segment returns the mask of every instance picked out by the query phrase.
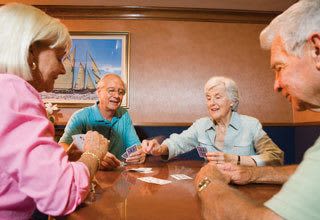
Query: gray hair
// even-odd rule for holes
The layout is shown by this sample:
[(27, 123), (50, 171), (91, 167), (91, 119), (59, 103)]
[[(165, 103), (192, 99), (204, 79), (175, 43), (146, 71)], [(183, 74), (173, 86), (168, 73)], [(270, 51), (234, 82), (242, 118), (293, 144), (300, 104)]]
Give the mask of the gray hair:
[(204, 87), (204, 92), (206, 93), (211, 89), (216, 86), (220, 84), (224, 85), (225, 87), (228, 98), (230, 99), (233, 104), (232, 107), (232, 111), (235, 111), (235, 113), (238, 109), (239, 101), (239, 97), (238, 88), (236, 84), (232, 79), (220, 76), (213, 76), (215, 77), (211, 77), (206, 83)]
[(48, 44), (50, 48), (63, 48), (67, 53), (71, 46), (71, 39), (67, 29), (59, 20), (48, 15), (39, 9), (34, 7), (18, 3), (11, 3), (0, 7), (0, 25), (1, 29), (0, 34), (0, 73), (9, 73), (14, 74), (28, 81), (32, 80), (33, 78), (28, 61), (30, 46), (34, 44), (44, 42)]
[(104, 75), (99, 81), (97, 85), (97, 90), (98, 90), (104, 87), (105, 85), (105, 81), (106, 83), (107, 78), (114, 77), (119, 78), (122, 82), (124, 86), (125, 90), (127, 90), (126, 87), (126, 85), (120, 76), (114, 73), (110, 73), (105, 75)]
[(302, 49), (311, 34), (316, 32), (320, 33), (320, 0), (301, 0), (293, 5), (288, 9), (278, 16), (261, 32), (260, 37), (260, 43), (262, 48), (269, 50), (275, 37), (278, 35), (282, 38), (286, 51), (291, 54), (301, 57)]

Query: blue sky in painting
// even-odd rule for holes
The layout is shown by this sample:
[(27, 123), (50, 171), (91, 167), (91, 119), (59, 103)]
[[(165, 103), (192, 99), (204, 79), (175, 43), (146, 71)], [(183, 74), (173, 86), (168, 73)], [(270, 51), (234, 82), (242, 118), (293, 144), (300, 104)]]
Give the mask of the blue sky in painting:
[[(75, 65), (78, 70), (80, 61), (84, 66), (86, 63), (91, 66), (91, 61), (88, 55), (89, 53), (99, 68), (101, 74), (103, 75), (107, 73), (116, 73), (121, 75), (121, 67), (122, 45), (122, 39), (72, 39), (73, 45), (71, 51), (73, 51), (73, 48), (76, 48), (76, 52), (75, 59), (76, 63)], [(75, 73), (75, 78), (77, 77)], [(77, 69), (75, 72), (77, 73)]]

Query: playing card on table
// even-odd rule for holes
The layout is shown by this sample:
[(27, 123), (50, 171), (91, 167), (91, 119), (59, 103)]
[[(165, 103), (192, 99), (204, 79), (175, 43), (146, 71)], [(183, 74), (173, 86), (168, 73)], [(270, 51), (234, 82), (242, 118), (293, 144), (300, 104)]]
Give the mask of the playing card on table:
[(181, 180), (192, 179), (192, 178), (184, 174), (172, 174), (174, 175), (169, 175), (172, 177), (176, 179), (177, 180)]
[(141, 173), (152, 173), (152, 171), (153, 173), (152, 168), (142, 167), (140, 168), (131, 168), (126, 170), (129, 171), (133, 171)]
[(201, 146), (197, 146), (199, 147), (196, 147), (198, 153), (200, 157), (205, 158), (206, 157), (207, 149), (207, 148)]
[(136, 178), (138, 179), (145, 182), (157, 184), (162, 185), (167, 184), (172, 182), (168, 180), (165, 180), (153, 177), (139, 177), (141, 178)]
[(85, 134), (78, 134), (76, 135), (72, 135), (73, 141), (73, 142), (77, 147), (79, 150), (83, 151), (84, 149)]
[(126, 149), (126, 151), (128, 155), (129, 157), (130, 155), (131, 154), (137, 151), (138, 149), (137, 150), (137, 145), (134, 145)]

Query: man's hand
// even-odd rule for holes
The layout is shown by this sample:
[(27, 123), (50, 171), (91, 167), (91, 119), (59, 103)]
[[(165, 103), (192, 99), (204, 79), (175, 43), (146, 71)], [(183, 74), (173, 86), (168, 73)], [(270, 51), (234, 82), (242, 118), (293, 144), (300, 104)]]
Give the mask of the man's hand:
[(146, 153), (144, 153), (142, 149), (140, 149), (135, 152), (129, 155), (127, 159), (126, 158), (126, 162), (130, 163), (141, 164), (145, 162), (146, 157)]
[(221, 164), (229, 162), (230, 163), (237, 164), (238, 160), (238, 155), (228, 154), (221, 152), (208, 152), (206, 155), (206, 156), (209, 162), (210, 161), (215, 162), (217, 164)]
[(238, 166), (230, 163), (226, 163), (224, 164), (217, 164), (217, 167), (220, 171), (222, 173), (226, 176), (228, 176), (231, 182), (237, 184), (242, 185), (247, 184), (253, 181), (254, 175), (253, 170), (254, 172), (255, 167), (245, 166)]
[(215, 163), (211, 162), (208, 163), (208, 164), (201, 168), (201, 169), (198, 173), (195, 180), (196, 188), (198, 187), (199, 182), (203, 180), (206, 177), (212, 181), (215, 180), (217, 180), (227, 184), (231, 181), (230, 180), (229, 176), (225, 175), (222, 174), (217, 167)]
[(151, 139), (153, 140), (143, 140), (142, 143), (142, 149), (146, 154), (150, 154), (156, 156), (166, 155), (168, 154), (168, 150), (167, 146), (163, 145), (160, 145), (156, 139)]
[(107, 152), (107, 153), (101, 162), (101, 164), (100, 169), (103, 170), (111, 170), (117, 168), (119, 165), (120, 167), (120, 160), (117, 159), (114, 155), (109, 152)]

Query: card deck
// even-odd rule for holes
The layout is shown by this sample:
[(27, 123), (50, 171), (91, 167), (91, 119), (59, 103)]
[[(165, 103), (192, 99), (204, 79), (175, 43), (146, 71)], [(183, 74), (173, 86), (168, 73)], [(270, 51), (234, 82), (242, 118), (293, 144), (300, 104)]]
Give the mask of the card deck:
[(131, 154), (137, 151), (138, 149), (137, 150), (137, 145), (134, 145), (126, 149), (126, 153), (127, 153), (129, 157), (130, 155)]
[(207, 149), (207, 148), (201, 146), (197, 146), (196, 148), (198, 153), (200, 157), (205, 158), (206, 157)]
[(77, 135), (72, 135), (73, 141), (73, 142), (79, 150), (83, 151), (84, 149), (85, 134), (75, 134)]
[(128, 153), (126, 152), (122, 154), (121, 157), (125, 159), (129, 158), (128, 157)]

